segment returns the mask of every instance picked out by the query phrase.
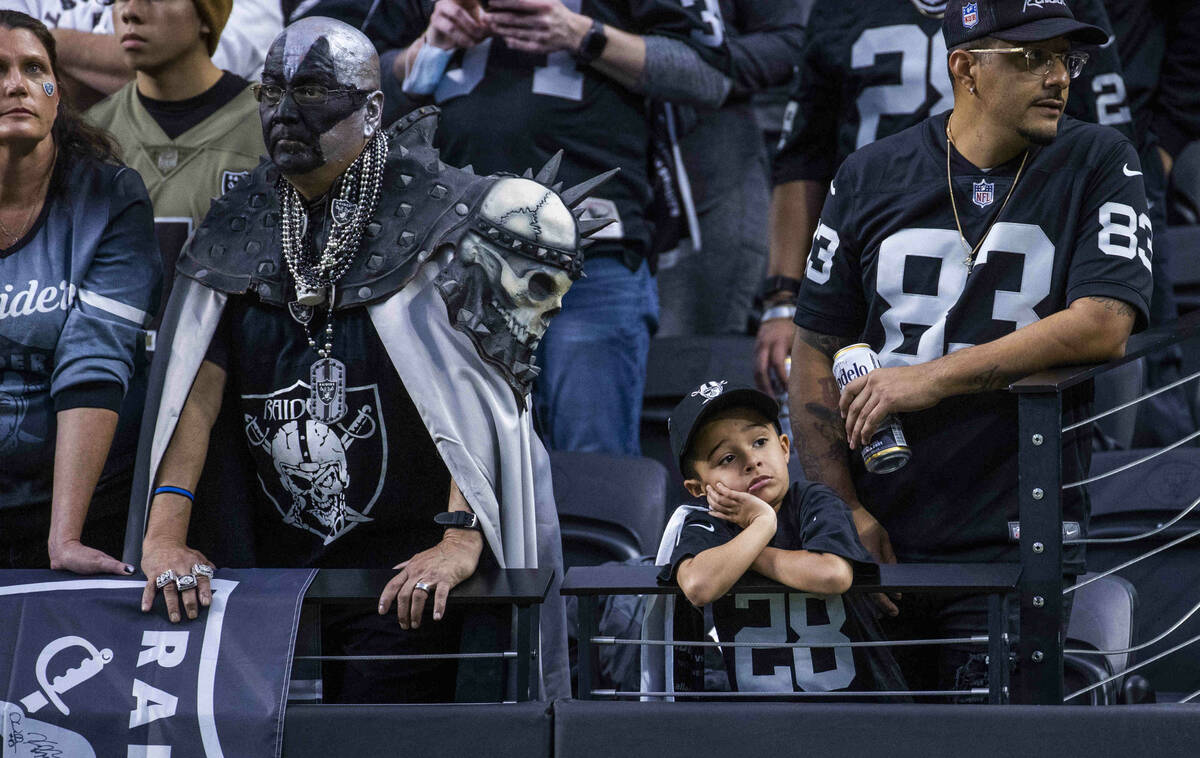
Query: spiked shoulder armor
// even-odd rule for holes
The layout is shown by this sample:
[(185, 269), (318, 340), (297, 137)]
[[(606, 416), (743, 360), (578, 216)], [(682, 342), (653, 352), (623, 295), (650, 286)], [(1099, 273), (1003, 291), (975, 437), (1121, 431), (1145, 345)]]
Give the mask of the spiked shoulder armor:
[[(409, 113), (389, 127), (389, 149), (378, 206), (364, 231), (359, 253), (338, 284), (337, 310), (385, 300), (411, 281), (420, 266), (448, 245), (455, 251), (435, 282), (454, 328), (469, 336), (482, 358), (499, 369), (522, 405), (538, 372), (532, 355), (571, 282), (582, 274), (584, 238), (608, 224), (608, 220), (580, 220), (582, 199), (613, 174), (613, 170), (560, 193), (553, 187), (561, 156), (557, 155), (536, 175), (478, 177), (469, 166), (461, 170), (444, 164), (433, 144), (439, 110), (431, 105)], [(265, 302), (284, 308), (290, 290), (280, 242), (280, 207), (275, 187), (280, 172), (266, 160), (217, 201), (180, 255), (177, 272), (214, 289), (231, 294), (253, 293)]]

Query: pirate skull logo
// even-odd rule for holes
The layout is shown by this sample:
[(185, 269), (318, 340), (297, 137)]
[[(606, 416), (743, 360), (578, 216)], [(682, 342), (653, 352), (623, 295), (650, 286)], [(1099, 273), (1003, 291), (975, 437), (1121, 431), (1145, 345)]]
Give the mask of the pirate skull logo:
[(722, 393), (727, 380), (709, 381), (704, 383), (696, 390), (689, 394), (693, 397), (698, 395), (705, 398), (704, 403), (717, 397)]
[(346, 491), (350, 483), (345, 446), (338, 434), (328, 426), (312, 419), (290, 421), (280, 427), (271, 440), (270, 450), (276, 471), (283, 487), (292, 497), (292, 505), (285, 517), (285, 522), (291, 524), (303, 523), (310, 530), (327, 535), (337, 535), (343, 530), (346, 519)]

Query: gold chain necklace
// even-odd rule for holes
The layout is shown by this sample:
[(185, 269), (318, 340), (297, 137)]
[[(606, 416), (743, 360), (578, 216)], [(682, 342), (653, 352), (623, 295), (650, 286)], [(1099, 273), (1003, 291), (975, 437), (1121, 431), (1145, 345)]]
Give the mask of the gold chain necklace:
[[(6, 249), (17, 243), (27, 231), (34, 216), (34, 212), (42, 205), (44, 205), (45, 200), (43, 197), (43, 203), (39, 204), (35, 202), (30, 208), (16, 233), (12, 232), (0, 219), (0, 231), (3, 235), (3, 238), (9, 240), (8, 245), (1, 245), (0, 249)], [(35, 198), (42, 194), (42, 189), (47, 183), (49, 179), (44, 179), (33, 194)], [(50, 172), (53, 172), (53, 164)]]
[(33, 211), (38, 207), (35, 203), (29, 211), (15, 233), (12, 231), (0, 219), (0, 232), (2, 232), (5, 239), (9, 240), (9, 244), (2, 246), (6, 248), (14, 244), (21, 239), (27, 230), (33, 215)]
[(946, 163), (947, 181), (956, 227), (964, 248), (969, 251), (964, 263), (968, 270), (968, 275), (972, 272), (977, 254), (991, 229), (998, 220), (1012, 195), (1021, 176), (1029, 155), (1029, 148), (1025, 150), (1022, 160), (1012, 184), (1001, 205), (987, 226), (979, 242), (973, 248), (966, 240), (958, 214), (951, 174), (951, 147), (953, 143), (950, 126), (949, 116), (946, 123), (947, 147), (946, 152), (947, 156)]

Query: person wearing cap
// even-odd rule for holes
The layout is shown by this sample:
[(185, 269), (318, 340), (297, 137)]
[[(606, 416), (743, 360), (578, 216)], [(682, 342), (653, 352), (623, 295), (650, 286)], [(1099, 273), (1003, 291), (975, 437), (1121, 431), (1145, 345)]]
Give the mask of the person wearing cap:
[[(789, 639), (851, 642), (882, 638), (868, 599), (858, 595), (843, 595), (857, 576), (878, 577), (878, 568), (860, 541), (845, 503), (827, 486), (810, 482), (791, 483), (788, 470), (789, 439), (779, 428), (777, 401), (755, 389), (718, 380), (705, 382), (681, 401), (669, 418), (671, 448), (690, 494), (706, 499), (707, 507), (681, 506), (664, 535), (659, 581), (677, 583), (693, 606), (712, 605), (719, 639), (786, 643)], [(814, 666), (816, 651), (805, 648), (726, 648), (723, 652), (730, 683), (734, 691), (893, 691), (906, 689), (888, 648), (836, 648)], [(777, 595), (729, 592), (746, 571), (753, 570), (798, 591)]]
[(232, 0), (117, 0), (113, 6), (115, 34), (136, 79), (86, 113), (88, 120), (115, 135), (127, 164), (142, 175), (153, 204), (158, 242), (169, 284), (182, 246), (207, 213), (213, 199), (220, 197), (259, 163), (264, 151), (257, 104), (247, 80), (217, 67), (210, 59), (232, 10)]
[[(1122, 356), (1131, 330), (1144, 328), (1148, 318), (1153, 248), (1141, 169), (1135, 149), (1119, 132), (1062, 116), (1072, 79), (1088, 60), (1074, 45), (1104, 43), (1104, 31), (1076, 20), (1065, 2), (978, 2), (949, 2), (943, 21), (955, 108), (855, 152), (841, 165), (824, 204), (798, 299), (790, 390), (792, 427), (806, 477), (827, 484), (853, 507), (864, 507), (881, 523), (900, 562), (1019, 562), (1017, 400), (1005, 387), (1018, 378), (1050, 367), (1101, 362)], [(907, 593), (888, 631), (893, 638), (963, 637), (986, 629), (986, 602), (981, 596), (935, 599)], [(897, 653), (908, 679), (918, 690), (978, 687), (987, 673), (979, 649), (944, 647)], [(899, 414), (913, 457), (904, 468), (884, 476), (866, 473), (859, 452), (888, 414)], [(840, 397), (830, 367), (837, 349), (861, 341), (877, 352), (882, 367), (849, 383)], [(1084, 427), (1064, 434), (1062, 481), (1082, 480), (1090, 464), (1090, 431)], [(1088, 504), (1082, 487), (1062, 492), (1064, 530), (1077, 537), (1086, 533)], [(1063, 426), (1086, 417), (1091, 389), (1078, 388), (1062, 395)], [(1063, 546), (1064, 580), (1084, 571), (1083, 547), (1077, 542)]]

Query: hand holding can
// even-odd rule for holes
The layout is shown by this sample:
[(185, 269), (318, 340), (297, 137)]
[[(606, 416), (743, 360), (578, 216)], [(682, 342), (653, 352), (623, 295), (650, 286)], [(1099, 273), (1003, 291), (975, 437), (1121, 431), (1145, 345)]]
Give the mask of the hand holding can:
[[(874, 432), (870, 443), (861, 449), (864, 464), (869, 472), (877, 474), (891, 473), (903, 467), (911, 457), (911, 452), (898, 419), (893, 415), (889, 415)], [(869, 373), (881, 365), (875, 352), (866, 343), (858, 343), (841, 349), (834, 355), (833, 375), (841, 392), (849, 383)]]

